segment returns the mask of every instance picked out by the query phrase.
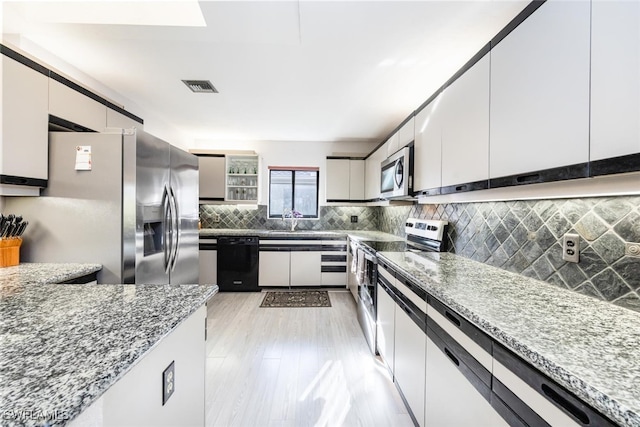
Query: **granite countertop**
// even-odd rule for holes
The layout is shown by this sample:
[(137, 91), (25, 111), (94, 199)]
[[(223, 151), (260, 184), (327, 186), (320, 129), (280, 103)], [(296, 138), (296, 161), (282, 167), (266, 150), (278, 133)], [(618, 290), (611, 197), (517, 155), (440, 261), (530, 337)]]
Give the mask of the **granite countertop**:
[(15, 286), (32, 283), (42, 284), (51, 283), (60, 283), (100, 271), (103, 265), (97, 264), (57, 263), (22, 263), (16, 266), (0, 268), (0, 287)]
[[(213, 285), (75, 285), (23, 284), (10, 289), (0, 286), (0, 424), (4, 426), (63, 425), (88, 407), (165, 337), (216, 293), (219, 287)], [(43, 414), (58, 414), (57, 420), (38, 418)], [(20, 417), (20, 411), (31, 411), (26, 419)]]
[(300, 237), (319, 238), (346, 238), (347, 236), (358, 240), (366, 240), (387, 241), (404, 240), (404, 238), (387, 233), (376, 231), (346, 230), (323, 230), (319, 231), (311, 230), (298, 230), (294, 231), (280, 230), (236, 229), (200, 229), (200, 237), (235, 236), (246, 236), (248, 235), (261, 237), (282, 238)]
[(408, 253), (380, 252), (379, 257), (424, 287), (427, 292), (447, 305), (515, 353), (617, 423), (627, 426), (640, 426), (640, 313), (529, 278), (448, 253)]

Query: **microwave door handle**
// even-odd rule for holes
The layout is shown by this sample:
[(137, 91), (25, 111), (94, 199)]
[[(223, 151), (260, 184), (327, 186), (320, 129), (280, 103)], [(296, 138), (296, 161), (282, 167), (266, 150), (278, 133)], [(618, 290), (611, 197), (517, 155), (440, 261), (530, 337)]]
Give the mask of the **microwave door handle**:
[(398, 187), (402, 187), (404, 178), (404, 168), (402, 159), (398, 159), (396, 162), (394, 170), (394, 179), (397, 186)]

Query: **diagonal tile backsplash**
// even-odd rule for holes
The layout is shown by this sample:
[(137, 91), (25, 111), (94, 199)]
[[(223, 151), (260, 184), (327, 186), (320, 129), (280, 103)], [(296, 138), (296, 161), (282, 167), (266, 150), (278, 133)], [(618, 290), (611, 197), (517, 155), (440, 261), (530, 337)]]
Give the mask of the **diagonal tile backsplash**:
[[(404, 237), (404, 222), (409, 217), (449, 220), (450, 226), (447, 238), (448, 251), (500, 268), (541, 280), (635, 310), (640, 312), (640, 258), (625, 255), (625, 243), (640, 243), (640, 197), (623, 196), (591, 198), (524, 201), (508, 201), (377, 207), (346, 207), (324, 206), (320, 208), (320, 220), (301, 220), (296, 228), (304, 230), (378, 230)], [(252, 209), (228, 205), (200, 205), (200, 217), (203, 228), (268, 229), (287, 229), (288, 225), (280, 219), (267, 219), (267, 207), (262, 205)], [(580, 234), (581, 238), (581, 251), (579, 264), (562, 261), (562, 237), (568, 232)], [(354, 215), (358, 217), (358, 223), (351, 223), (350, 218)], [(213, 222), (218, 215), (220, 222)]]
[[(229, 229), (258, 229), (285, 230), (290, 226), (280, 219), (267, 219), (267, 206), (261, 204), (256, 208), (239, 208), (234, 205), (200, 205), (200, 218), (202, 228)], [(372, 207), (348, 207), (320, 206), (319, 219), (315, 220), (299, 220), (296, 229), (305, 230), (377, 230), (378, 218), (378, 208)], [(358, 216), (357, 223), (351, 223), (351, 216)], [(219, 217), (219, 222), (214, 221)]]
[[(603, 197), (598, 198), (444, 204), (438, 205), (419, 205), (381, 208), (378, 220), (381, 231), (404, 236), (404, 222), (407, 217), (449, 220), (448, 247), (449, 251), (481, 262), (538, 279), (635, 310), (640, 312), (640, 258), (625, 255), (625, 242), (640, 243), (640, 197)], [(568, 232), (580, 234), (581, 238), (581, 251), (579, 264), (562, 261), (562, 236)]]

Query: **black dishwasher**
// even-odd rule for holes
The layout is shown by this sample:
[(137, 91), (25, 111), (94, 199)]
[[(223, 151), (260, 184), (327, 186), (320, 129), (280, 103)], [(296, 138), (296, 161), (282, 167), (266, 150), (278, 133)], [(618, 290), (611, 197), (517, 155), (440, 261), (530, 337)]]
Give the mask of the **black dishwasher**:
[(219, 290), (230, 292), (253, 292), (260, 291), (258, 284), (259, 250), (259, 238), (256, 236), (220, 236), (217, 240), (217, 275)]

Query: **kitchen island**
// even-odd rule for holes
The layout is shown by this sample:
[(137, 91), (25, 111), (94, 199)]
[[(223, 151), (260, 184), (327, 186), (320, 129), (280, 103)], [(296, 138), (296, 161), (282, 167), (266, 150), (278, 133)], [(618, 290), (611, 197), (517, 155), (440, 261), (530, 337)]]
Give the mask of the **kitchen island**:
[[(177, 417), (181, 410), (195, 411), (195, 418), (204, 420), (204, 360), (206, 303), (217, 291), (216, 285), (88, 285), (28, 284), (5, 281), (0, 286), (0, 424), (4, 426), (83, 425), (88, 419), (76, 419), (87, 409), (96, 425), (116, 424), (114, 406), (118, 398), (130, 399), (132, 408), (144, 409), (147, 413), (142, 415)], [(109, 393), (142, 366), (148, 371), (150, 358), (162, 365), (162, 369), (153, 369), (152, 373), (136, 372), (136, 379), (145, 378), (138, 395), (131, 389), (131, 395), (113, 396), (127, 392), (121, 387), (117, 393)], [(161, 384), (163, 370), (175, 359), (176, 386), (174, 395), (164, 405)], [(191, 341), (162, 350), (164, 343), (171, 340), (187, 324), (194, 325), (185, 333)], [(201, 374), (202, 387), (190, 387), (190, 378)], [(202, 396), (202, 402), (189, 398), (189, 388), (195, 389), (195, 396)], [(141, 421), (134, 413), (128, 420), (138, 425)], [(198, 365), (201, 360), (202, 365), (191, 371), (189, 365)], [(184, 400), (190, 400), (192, 404), (183, 407)], [(126, 411), (118, 401), (119, 410)]]
[(616, 423), (625, 426), (640, 426), (640, 313), (529, 278), (448, 253), (412, 253), (380, 252), (378, 258), (403, 274), (428, 294), (453, 310), (525, 362), (560, 385)]
[(93, 275), (102, 269), (102, 265), (90, 263), (22, 263), (16, 266), (0, 268), (0, 288), (5, 289), (26, 284), (64, 283), (79, 279)]

